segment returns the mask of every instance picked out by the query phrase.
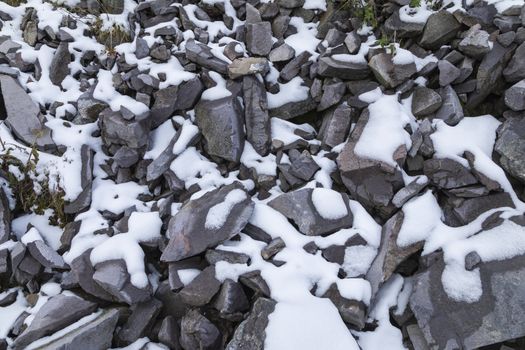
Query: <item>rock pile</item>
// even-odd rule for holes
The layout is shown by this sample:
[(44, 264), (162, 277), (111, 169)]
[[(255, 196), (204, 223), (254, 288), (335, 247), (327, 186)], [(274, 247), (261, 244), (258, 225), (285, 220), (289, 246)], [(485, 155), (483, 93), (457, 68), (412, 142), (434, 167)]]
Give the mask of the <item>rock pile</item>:
[[(409, 2), (400, 0), (360, 4), (311, 0), (243, 1), (108, 0), (51, 2), (36, 0), (14, 7), (0, 2), (0, 157), (0, 349), (104, 349), (132, 345), (134, 349), (436, 349), (525, 349), (525, 113), (525, 6), (521, 0), (463, 3), (456, 1)], [(21, 172), (12, 159), (33, 165), (35, 186), (58, 186), (64, 190), (63, 206), (21, 208), (25, 194), (13, 193)], [(62, 228), (52, 220), (52, 214), (67, 218)]]

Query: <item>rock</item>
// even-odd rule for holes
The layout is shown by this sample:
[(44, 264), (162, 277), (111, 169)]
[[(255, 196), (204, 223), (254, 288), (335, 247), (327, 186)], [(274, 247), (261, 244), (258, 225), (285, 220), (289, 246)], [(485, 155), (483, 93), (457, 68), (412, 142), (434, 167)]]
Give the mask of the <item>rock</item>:
[(250, 23), (246, 25), (246, 47), (250, 53), (254, 55), (261, 56), (267, 56), (271, 50), (272, 46), (272, 30), (270, 22), (260, 22), (258, 23)]
[(344, 38), (344, 43), (350, 54), (355, 54), (359, 51), (362, 41), (358, 34), (354, 31), (352, 31), (346, 35), (345, 40)]
[[(380, 215), (387, 218), (396, 210), (391, 201), (395, 193), (404, 186), (400, 171), (389, 165), (378, 161), (362, 158), (355, 154), (354, 149), (368, 121), (369, 117), (368, 110), (365, 110), (361, 115), (346, 144), (342, 151), (337, 158), (337, 162), (341, 174), (342, 182), (349, 191), (353, 198), (358, 199), (361, 204), (370, 209), (374, 209)], [(393, 155), (393, 159), (400, 163), (405, 159), (407, 151), (403, 145)]]
[(195, 63), (198, 65), (209, 69), (225, 75), (228, 73), (228, 63), (217, 58), (213, 55), (211, 50), (208, 46), (191, 39), (186, 42), (185, 50), (186, 48), (186, 58), (190, 61)]
[(271, 125), (268, 110), (267, 95), (264, 85), (255, 77), (246, 76), (243, 80), (244, 117), (246, 128), (246, 137), (257, 153), (265, 157), (269, 153), (271, 142)]
[(424, 28), (420, 43), (421, 46), (427, 49), (437, 49), (443, 45), (448, 44), (450, 40), (455, 38), (461, 27), (461, 25), (450, 12), (442, 9), (441, 11), (433, 13), (428, 19)]
[(500, 192), (498, 193), (490, 194), (485, 196), (481, 196), (473, 198), (466, 198), (459, 205), (455, 205), (452, 209), (452, 212), (461, 223), (465, 225), (471, 222), (483, 213), (491, 209), (503, 207), (515, 208), (514, 204), (509, 194), (505, 192)]
[(182, 350), (179, 342), (180, 332), (180, 328), (175, 318), (171, 315), (164, 318), (161, 324), (158, 334), (158, 338), (161, 343), (167, 346), (171, 349), (178, 350)]
[(71, 62), (71, 55), (70, 55), (67, 42), (61, 42), (54, 54), (49, 70), (49, 77), (52, 83), (56, 85), (60, 85), (64, 79), (69, 73), (69, 68), (68, 66)]
[(511, 83), (517, 82), (520, 80), (525, 79), (525, 42), (518, 46), (518, 47), (515, 51), (510, 61), (506, 67), (503, 71), (503, 73), (505, 80)]
[(101, 113), (99, 117), (99, 125), (103, 142), (108, 146), (112, 144), (126, 146), (132, 148), (140, 148), (148, 144), (148, 136), (150, 128), (150, 121), (148, 117), (140, 120), (128, 120), (119, 112), (115, 112), (108, 108)]
[(0, 188), (0, 244), (1, 244), (9, 240), (11, 232), (11, 216), (12, 218), (11, 211), (9, 205), (8, 199), (3, 189), (4, 188)]
[(384, 22), (384, 28), (386, 32), (392, 35), (395, 33), (397, 37), (402, 38), (409, 38), (418, 36), (422, 33), (425, 25), (424, 23), (414, 22), (405, 22), (401, 20), (399, 15), (399, 11), (394, 11), (392, 15)]
[(439, 76), (439, 83), (441, 87), (446, 86), (450, 84), (460, 77), (461, 71), (451, 63), (449, 61), (445, 60), (441, 60), (438, 62)]
[(510, 108), (515, 111), (525, 110), (525, 78), (515, 84), (505, 91), (504, 99), (506, 106)]
[(469, 56), (479, 59), (483, 57), (487, 53), (490, 51), (491, 47), (489, 40), (489, 35), (486, 31), (479, 29), (481, 28), (480, 24), (472, 27), (467, 33), (466, 37), (459, 42), (458, 48), (461, 52)]
[(221, 284), (215, 277), (215, 267), (211, 266), (205, 269), (200, 273), (187, 285), (179, 293), (182, 301), (187, 304), (193, 306), (203, 306), (210, 302), (214, 295), (219, 291)]
[(500, 156), (500, 165), (513, 176), (520, 180), (521, 182), (525, 182), (525, 165), (522, 160), (524, 159), (525, 155), (525, 121), (521, 118), (511, 118), (506, 120), (498, 130), (498, 137), (494, 149)]
[(326, 109), (339, 103), (343, 97), (346, 91), (346, 85), (342, 82), (336, 82), (336, 83), (323, 86), (323, 93), (318, 107), (317, 108), (318, 111), (322, 111)]
[(319, 166), (313, 159), (309, 152), (307, 151), (300, 152), (295, 149), (289, 151), (288, 155), (291, 163), (290, 168), (290, 173), (294, 176), (305, 181), (309, 181), (320, 168)]
[(523, 294), (513, 292), (525, 288), (525, 257), (520, 256), (508, 260), (485, 262), (480, 266), (479, 270), (483, 291), (480, 300), (472, 303), (456, 302), (449, 297), (443, 288), (441, 277), (444, 267), (442, 259), (433, 264), (430, 269), (418, 275), (414, 283), (413, 292), (410, 298), (410, 306), (430, 348), (435, 349), (450, 349), (455, 348), (474, 349), (525, 336), (525, 325), (520, 321), (520, 317), (525, 311), (525, 299)]
[(259, 270), (254, 270), (256, 271), (251, 271), (240, 276), (239, 277), (239, 281), (245, 286), (252, 290), (255, 294), (264, 296), (269, 297), (271, 293), (269, 288), (266, 282), (262, 277)]
[(92, 197), (93, 166), (94, 157), (94, 153), (91, 149), (89, 145), (83, 144), (80, 150), (81, 162), (82, 164), (80, 174), (80, 182), (82, 189), (82, 191), (77, 197), (74, 201), (65, 204), (64, 209), (65, 214), (75, 214), (80, 212), (88, 208), (91, 203)]
[(117, 301), (132, 305), (150, 299), (151, 295), (151, 291), (149, 287), (145, 289), (140, 289), (131, 284), (130, 277), (125, 262), (122, 260), (112, 260), (97, 264), (93, 279), (97, 284), (107, 292), (115, 297)]
[(35, 145), (42, 150), (51, 150), (55, 148), (55, 144), (51, 138), (51, 130), (43, 124), (44, 120), (39, 108), (25, 91), (12, 77), (5, 75), (0, 75), (0, 85), (4, 108), (6, 115), (0, 116), (10, 128), (11, 130), (20, 140), (28, 145)]
[[(169, 221), (168, 234), (170, 240), (161, 257), (162, 261), (172, 262), (196, 255), (229, 239), (240, 232), (247, 223), (252, 213), (254, 205), (251, 199), (237, 182), (209, 192), (197, 199), (190, 201), (180, 209), (174, 217)], [(226, 214), (224, 221), (212, 226), (206, 225), (207, 215), (213, 209), (212, 215), (216, 215), (215, 211), (220, 211), (224, 209), (231, 209)], [(230, 192), (235, 199), (226, 201), (226, 197)], [(222, 218), (212, 217), (215, 221)], [(240, 201), (236, 200), (243, 197)]]
[(38, 36), (38, 27), (36, 22), (34, 21), (28, 21), (23, 31), (23, 38), (26, 43), (31, 46), (35, 46), (37, 42)]
[(209, 154), (219, 157), (232, 162), (239, 163), (244, 146), (244, 136), (243, 110), (241, 105), (235, 96), (229, 96), (215, 100), (200, 100), (195, 109), (195, 118), (201, 132), (206, 141), (206, 149)]
[(423, 86), (419, 86), (414, 89), (414, 92), (412, 98), (412, 113), (417, 117), (422, 117), (431, 114), (435, 112), (441, 107), (442, 103), (442, 98), (438, 93), (431, 89), (427, 88)]
[(285, 43), (271, 50), (268, 56), (269, 60), (273, 63), (278, 62), (286, 62), (294, 58), (295, 56), (295, 51), (292, 47)]
[(414, 197), (418, 194), (428, 185), (428, 180), (417, 178), (411, 182), (405, 187), (404, 187), (395, 194), (392, 200), (392, 202), (397, 208), (401, 208), (407, 201)]
[(249, 310), (250, 304), (246, 295), (242, 287), (239, 283), (235, 282), (230, 279), (226, 279), (223, 283), (219, 292), (213, 304), (215, 309), (218, 310), (222, 318), (233, 320), (238, 320), (242, 319), (242, 316), (245, 311)]
[(289, 81), (297, 76), (302, 68), (308, 61), (312, 55), (307, 50), (298, 55), (285, 65), (281, 70), (279, 77), (285, 81)]
[(279, 6), (289, 9), (298, 8), (303, 6), (305, 2), (305, 0), (278, 0), (277, 2)]
[(90, 256), (91, 250), (88, 250), (72, 261), (70, 265), (71, 269), (72, 276), (78, 283), (81, 289), (87, 293), (103, 300), (110, 301), (115, 301), (115, 297), (107, 292), (94, 281), (93, 276), (95, 272), (90, 260)]
[(274, 239), (265, 246), (261, 251), (261, 255), (265, 260), (269, 260), (283, 249), (287, 246), (286, 245), (283, 239), (279, 237)]
[(359, 330), (363, 329), (365, 325), (365, 320), (366, 306), (362, 302), (345, 298), (340, 294), (336, 283), (331, 285), (323, 296), (323, 298), (329, 298), (332, 302), (337, 308), (341, 317), (345, 323), (349, 324), (353, 328)]
[(181, 320), (181, 332), (180, 343), (183, 349), (189, 350), (190, 349), (197, 349), (208, 350), (219, 349), (222, 343), (221, 334), (217, 327), (206, 318), (200, 314), (197, 310), (194, 309), (189, 311)]
[(458, 162), (448, 158), (438, 159), (440, 158), (434, 158), (425, 161), (424, 163), (423, 172), (429, 179), (431, 183), (439, 188), (446, 189), (451, 189), (476, 184), (478, 181), (471, 171)]
[(248, 255), (241, 253), (227, 251), (215, 249), (210, 249), (206, 251), (205, 258), (208, 263), (213, 265), (220, 261), (225, 261), (232, 264), (246, 264), (250, 261), (250, 257)]
[(159, 300), (153, 298), (148, 301), (136, 304), (131, 307), (131, 314), (128, 318), (125, 324), (123, 324), (116, 336), (120, 345), (128, 345), (134, 342), (138, 339), (146, 335), (153, 325), (157, 316), (159, 313), (163, 305)]
[(44, 344), (38, 347), (38, 349), (45, 350), (68, 349), (107, 349), (111, 347), (114, 329), (115, 329), (120, 313), (118, 309), (109, 309), (102, 312), (99, 316), (75, 329), (74, 329), (57, 339)]
[(268, 316), (275, 310), (276, 302), (270, 299), (262, 298), (257, 298), (249, 315), (236, 329), (231, 340), (226, 347), (226, 350), (264, 350), (265, 331), (268, 324)]
[(93, 88), (84, 93), (80, 96), (77, 102), (77, 110), (79, 115), (81, 119), (88, 122), (92, 122), (97, 120), (100, 113), (108, 107), (106, 103), (98, 100), (93, 97)]
[(60, 294), (50, 298), (39, 310), (35, 315), (33, 320), (29, 326), (18, 336), (13, 344), (14, 349), (23, 349), (32, 342), (38, 339), (49, 335), (57, 331), (62, 329), (95, 311), (98, 306), (94, 303), (90, 302), (76, 296)]
[(6, 55), (9, 54), (14, 53), (20, 49), (21, 47), (21, 45), (9, 39), (7, 39), (0, 44), (0, 54)]
[(338, 219), (327, 219), (322, 217), (318, 212), (312, 200), (313, 193), (314, 189), (309, 189), (305, 188), (280, 195), (267, 203), (271, 207), (279, 212), (295, 223), (300, 232), (308, 236), (313, 236), (322, 235), (334, 232), (344, 228), (348, 228), (352, 226), (353, 216), (348, 203), (348, 198), (346, 194), (337, 192), (330, 190), (325, 190), (340, 197), (346, 208), (348, 214)]
[(309, 96), (305, 100), (296, 102), (290, 102), (278, 107), (272, 108), (269, 111), (271, 117), (275, 117), (287, 120), (303, 115), (307, 113), (316, 109), (318, 104)]
[(441, 105), (434, 115), (434, 119), (440, 119), (444, 121), (449, 125), (455, 125), (464, 118), (464, 114), (463, 109), (460, 101), (454, 89), (449, 85), (441, 88), (439, 92), (442, 101)]
[(357, 63), (351, 62), (339, 61), (331, 57), (324, 56), (320, 58), (318, 62), (318, 75), (325, 77), (331, 77), (348, 80), (360, 80), (364, 79), (368, 76), (369, 72), (368, 66), (366, 62), (362, 62)]
[(394, 88), (404, 82), (417, 72), (416, 66), (414, 62), (407, 64), (396, 64), (395, 61), (390, 54), (380, 53), (371, 58), (368, 64), (378, 81), (387, 88)]
[(324, 115), (322, 124), (319, 133), (319, 138), (322, 142), (323, 146), (327, 146), (331, 148), (344, 142), (346, 139), (350, 130), (352, 120), (356, 113), (355, 109), (349, 106), (345, 103), (342, 103), (332, 110), (328, 110)]
[(36, 240), (38, 241), (28, 242), (27, 247), (32, 256), (42, 265), (47, 268), (56, 269), (66, 269), (67, 265), (59, 254), (42, 241), (40, 240)]
[(233, 79), (248, 75), (261, 74), (264, 76), (270, 69), (267, 58), (257, 57), (243, 57), (234, 60), (228, 67), (228, 73), (230, 78)]
[(153, 181), (158, 179), (164, 175), (168, 171), (170, 166), (172, 162), (177, 156), (173, 153), (173, 147), (179, 136), (179, 133), (177, 133), (170, 142), (167, 147), (163, 150), (161, 154), (157, 157), (147, 166), (146, 173), (146, 181)]

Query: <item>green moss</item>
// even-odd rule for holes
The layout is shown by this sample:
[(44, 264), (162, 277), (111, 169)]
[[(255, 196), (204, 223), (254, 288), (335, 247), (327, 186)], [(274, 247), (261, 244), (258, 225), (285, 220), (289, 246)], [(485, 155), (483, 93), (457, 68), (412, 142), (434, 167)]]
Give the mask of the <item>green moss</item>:
[(11, 6), (15, 7), (19, 6), (24, 3), (26, 3), (26, 1), (24, 0), (2, 0), (2, 1)]
[[(63, 189), (58, 186), (50, 190), (49, 181), (49, 176), (46, 174), (39, 174), (36, 169), (39, 158), (39, 154), (34, 146), (29, 155), (27, 162), (23, 162), (19, 159), (11, 154), (8, 148), (5, 154), (0, 155), (0, 167), (6, 175), (6, 179), (15, 199), (15, 212), (30, 213), (32, 212), (40, 215), (44, 214), (46, 209), (53, 209), (53, 215), (49, 218), (50, 224), (57, 226), (64, 227), (67, 222), (67, 216), (64, 211), (65, 202), (64, 197), (65, 193)], [(10, 169), (12, 167), (16, 167), (21, 175), (17, 177)]]

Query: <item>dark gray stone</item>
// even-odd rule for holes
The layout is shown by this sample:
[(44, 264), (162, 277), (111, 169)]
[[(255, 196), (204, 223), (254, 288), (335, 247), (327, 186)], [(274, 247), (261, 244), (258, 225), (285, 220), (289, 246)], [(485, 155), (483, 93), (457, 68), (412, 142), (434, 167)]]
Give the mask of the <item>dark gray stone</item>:
[(158, 334), (158, 338), (161, 343), (167, 346), (171, 349), (178, 350), (182, 350), (179, 342), (180, 332), (180, 328), (175, 318), (171, 315), (164, 318), (161, 324)]
[(322, 111), (339, 103), (343, 97), (346, 91), (346, 87), (345, 83), (341, 82), (337, 82), (335, 83), (326, 85), (326, 83), (323, 87), (323, 93), (319, 104), (317, 108), (318, 111)]
[(270, 119), (268, 111), (268, 107), (266, 90), (263, 83), (259, 81), (256, 77), (250, 77), (246, 76), (243, 80), (244, 120), (245, 118), (246, 132), (246, 137), (257, 153), (265, 157), (270, 152), (271, 138), (271, 128)]
[(93, 96), (93, 88), (84, 93), (80, 96), (77, 102), (77, 109), (80, 119), (86, 122), (92, 122), (97, 120), (100, 113), (108, 107), (106, 103), (96, 99)]
[(283, 239), (279, 237), (278, 237), (269, 242), (261, 251), (261, 255), (265, 260), (269, 260), (278, 253), (286, 247), (286, 245)]
[(486, 211), (496, 208), (505, 207), (515, 208), (514, 204), (509, 194), (505, 192), (501, 192), (473, 198), (466, 198), (459, 205), (455, 205), (452, 209), (452, 212), (461, 223), (465, 225), (471, 222)]
[(272, 28), (270, 22), (261, 22), (257, 23), (250, 23), (246, 25), (246, 47), (248, 51), (254, 55), (261, 56), (267, 56), (271, 50), (272, 46)]
[(158, 300), (154, 298), (147, 301), (133, 305), (131, 308), (131, 314), (128, 318), (125, 324), (122, 325), (116, 336), (120, 345), (128, 345), (147, 334), (153, 325), (157, 316), (161, 310), (163, 304)]
[(179, 293), (182, 301), (186, 304), (193, 306), (203, 306), (209, 303), (221, 287), (221, 283), (215, 278), (215, 266), (209, 266), (201, 272), (187, 285)]
[(362, 41), (358, 34), (354, 31), (352, 31), (346, 35), (345, 40), (344, 38), (344, 43), (350, 54), (355, 54), (359, 51)]
[(476, 184), (478, 181), (471, 171), (458, 162), (448, 158), (435, 158), (424, 161), (423, 173), (428, 177), (431, 183), (436, 186), (443, 189), (451, 189)]
[(225, 348), (228, 350), (264, 350), (265, 331), (268, 324), (268, 316), (275, 310), (276, 302), (270, 299), (262, 298), (258, 298), (255, 302), (249, 316), (239, 325), (235, 331), (232, 339)]
[(363, 329), (365, 325), (366, 307), (362, 302), (345, 298), (340, 294), (336, 284), (335, 283), (331, 285), (323, 296), (323, 298), (328, 298), (337, 308), (342, 319), (346, 323), (352, 328), (359, 330)]
[(240, 284), (229, 279), (226, 279), (223, 283), (219, 292), (213, 304), (215, 309), (218, 310), (222, 318), (226, 318), (232, 320), (238, 320), (242, 319), (242, 316), (245, 311), (249, 310), (250, 304), (246, 295), (241, 285)]
[(392, 202), (396, 207), (400, 208), (409, 200), (417, 195), (428, 185), (428, 181), (423, 181), (418, 178), (414, 180), (397, 192), (393, 197)]
[(233, 96), (229, 96), (216, 100), (202, 100), (195, 106), (195, 116), (196, 122), (206, 142), (206, 150), (211, 155), (219, 157), (232, 162), (239, 163), (244, 146), (245, 133), (244, 135), (243, 111), (242, 107), (237, 98)]
[(461, 52), (469, 56), (479, 59), (483, 57), (487, 53), (490, 51), (489, 33), (481, 29), (481, 25), (477, 25), (472, 27), (467, 33), (466, 37), (459, 42), (458, 48)]
[(280, 78), (285, 81), (289, 81), (297, 76), (301, 70), (302, 67), (307, 63), (311, 56), (311, 54), (307, 50), (298, 55), (285, 65), (281, 70), (280, 74)]
[(211, 350), (218, 349), (221, 347), (222, 339), (221, 334), (217, 327), (206, 318), (200, 314), (197, 310), (194, 309), (189, 311), (181, 320), (181, 330), (180, 343), (183, 349), (192, 349)]
[(463, 108), (459, 99), (454, 89), (449, 85), (448, 86), (442, 87), (439, 91), (440, 96), (442, 101), (441, 105), (434, 115), (434, 118), (443, 120), (446, 123), (450, 125), (456, 125), (464, 116)]
[(520, 180), (521, 182), (525, 182), (525, 164), (523, 160), (525, 156), (525, 120), (522, 118), (510, 118), (505, 121), (498, 131), (498, 137), (495, 146), (495, 150), (500, 156), (500, 165), (513, 176)]
[(115, 112), (108, 108), (101, 113), (99, 117), (99, 125), (103, 142), (108, 146), (113, 144), (118, 145), (127, 146), (131, 148), (139, 148), (147, 145), (149, 138), (150, 122), (149, 118), (138, 120), (128, 120), (123, 117), (122, 113), (118, 112)]
[(247, 223), (252, 213), (254, 205), (249, 195), (246, 194), (246, 198), (240, 202), (233, 205), (223, 225), (217, 228), (206, 228), (205, 224), (207, 214), (212, 207), (220, 203), (224, 202), (226, 196), (233, 190), (240, 191), (244, 191), (238, 183), (235, 183), (216, 190), (210, 191), (198, 199), (192, 200), (182, 207), (173, 218), (169, 221), (168, 234), (170, 240), (161, 257), (162, 261), (172, 262), (193, 256), (219, 244), (239, 233)]
[(449, 11), (442, 10), (432, 14), (428, 19), (424, 28), (420, 43), (421, 46), (428, 49), (437, 49), (443, 45), (448, 44), (457, 34), (461, 27), (461, 25)]
[(384, 28), (386, 32), (392, 35), (395, 33), (396, 37), (401, 38), (406, 38), (415, 37), (419, 35), (423, 32), (424, 27), (424, 23), (412, 22), (408, 23), (401, 20), (399, 15), (399, 11), (394, 11), (394, 13), (386, 20), (384, 24)]
[(505, 91), (504, 100), (506, 105), (514, 111), (518, 111), (525, 110), (525, 78), (515, 84)]
[(307, 151), (300, 152), (295, 149), (291, 149), (288, 154), (291, 163), (290, 168), (291, 174), (296, 177), (305, 181), (309, 181), (320, 168), (318, 164), (314, 161), (310, 153)]
[(271, 50), (268, 56), (269, 60), (272, 62), (285, 62), (290, 60), (294, 58), (295, 56), (295, 51), (292, 47), (285, 43), (283, 43), (283, 44)]
[(353, 117), (356, 113), (356, 111), (346, 103), (342, 103), (334, 109), (327, 111), (324, 115), (322, 124), (319, 133), (319, 138), (324, 146), (331, 148), (342, 143), (347, 139)]
[(441, 87), (446, 86), (450, 84), (460, 77), (461, 73), (460, 69), (454, 66), (453, 64), (446, 60), (441, 60), (438, 62), (439, 76), (439, 83)]
[(42, 266), (53, 269), (66, 269), (68, 266), (60, 255), (41, 240), (37, 240), (27, 244), (27, 247), (30, 253)]
[(414, 62), (407, 64), (400, 65), (396, 64), (392, 61), (392, 55), (385, 53), (379, 53), (371, 58), (369, 62), (369, 66), (377, 79), (381, 84), (387, 88), (394, 88), (406, 81), (417, 72), (416, 66)]
[(113, 158), (113, 159), (118, 166), (122, 168), (128, 168), (137, 163), (139, 159), (139, 154), (137, 150), (133, 148), (130, 148), (126, 146), (122, 146), (115, 154)]
[(213, 55), (211, 50), (208, 46), (198, 42), (194, 40), (188, 40), (185, 47), (186, 51), (186, 57), (189, 61), (193, 62), (202, 67), (204, 67), (222, 74), (227, 74), (228, 70), (228, 63), (217, 58)]
[(81, 183), (82, 191), (77, 197), (74, 201), (65, 204), (64, 208), (64, 212), (68, 214), (75, 214), (80, 212), (88, 208), (91, 203), (92, 197), (93, 166), (94, 154), (89, 145), (85, 144), (81, 146), (80, 154), (82, 166), (81, 167), (80, 177)]
[(1, 244), (9, 240), (11, 232), (11, 216), (12, 218), (11, 211), (9, 205), (8, 199), (3, 189), (4, 188), (0, 188), (0, 244)]
[(431, 89), (427, 88), (423, 86), (419, 86), (414, 89), (414, 92), (412, 98), (412, 113), (417, 117), (422, 117), (431, 114), (435, 112), (441, 107), (442, 103), (442, 98), (438, 93)]
[(67, 42), (61, 42), (55, 52), (49, 68), (49, 77), (52, 83), (56, 85), (60, 85), (64, 79), (69, 73), (69, 68), (68, 66), (71, 61), (71, 56), (69, 51)]
[(305, 100), (296, 102), (290, 102), (278, 107), (273, 108), (269, 110), (270, 116), (279, 118), (287, 120), (296, 117), (303, 115), (316, 109), (317, 108), (317, 104), (309, 95)]
[(348, 80), (360, 80), (364, 79), (368, 76), (370, 71), (366, 62), (360, 63), (356, 63), (340, 61), (336, 60), (331, 57), (326, 56), (319, 59), (318, 64), (318, 75), (325, 77), (331, 77)]
[(210, 249), (206, 251), (205, 258), (208, 263), (213, 265), (220, 261), (225, 261), (232, 264), (246, 264), (250, 261), (250, 257), (248, 255), (241, 253), (227, 251), (215, 249)]
[(312, 195), (313, 189), (306, 188), (283, 194), (268, 202), (269, 206), (278, 211), (289, 219), (293, 221), (301, 233), (310, 236), (322, 235), (334, 232), (344, 228), (348, 228), (352, 226), (353, 216), (348, 203), (348, 196), (344, 193), (340, 194), (347, 207), (348, 215), (340, 219), (326, 219), (320, 216), (315, 207), (312, 201)]

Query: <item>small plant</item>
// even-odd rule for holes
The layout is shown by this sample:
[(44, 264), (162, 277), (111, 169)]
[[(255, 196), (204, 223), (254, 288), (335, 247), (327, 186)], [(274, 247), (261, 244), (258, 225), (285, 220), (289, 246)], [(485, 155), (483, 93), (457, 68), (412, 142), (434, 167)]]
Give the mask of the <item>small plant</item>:
[(421, 5), (421, 0), (410, 0), (409, 5), (409, 7), (413, 8), (420, 7)]
[(15, 7), (17, 7), (26, 2), (25, 0), (1, 0), (10, 6)]
[(128, 31), (121, 25), (117, 24), (113, 24), (110, 29), (103, 29), (103, 21), (98, 17), (92, 26), (92, 30), (98, 42), (104, 45), (109, 54), (113, 54), (115, 51), (115, 47), (125, 42), (131, 42), (131, 37)]
[(39, 215), (43, 215), (46, 209), (53, 209), (53, 215), (48, 219), (51, 225), (59, 226), (63, 228), (67, 222), (67, 216), (64, 211), (64, 207), (65, 203), (64, 199), (65, 191), (58, 185), (50, 189), (49, 174), (38, 172), (36, 166), (39, 160), (39, 154), (34, 146), (29, 153), (27, 162), (23, 162), (18, 158), (11, 154), (12, 148), (7, 148), (2, 144), (6, 153), (0, 155), (0, 167), (4, 173), (7, 181), (15, 200), (15, 211), (27, 213), (33, 212)]

